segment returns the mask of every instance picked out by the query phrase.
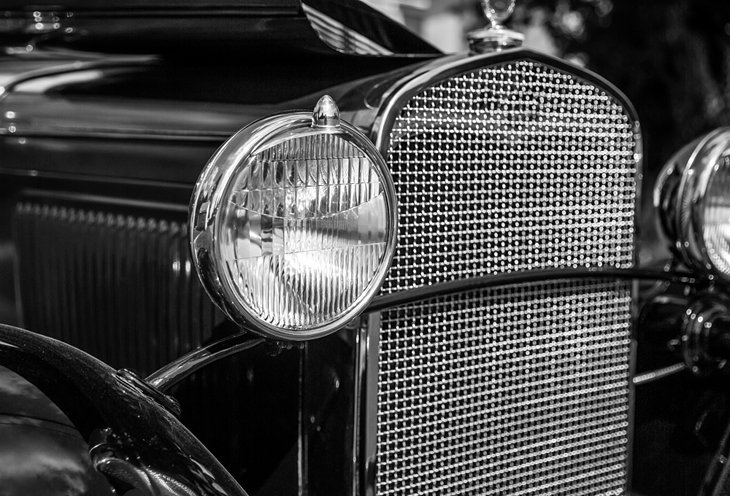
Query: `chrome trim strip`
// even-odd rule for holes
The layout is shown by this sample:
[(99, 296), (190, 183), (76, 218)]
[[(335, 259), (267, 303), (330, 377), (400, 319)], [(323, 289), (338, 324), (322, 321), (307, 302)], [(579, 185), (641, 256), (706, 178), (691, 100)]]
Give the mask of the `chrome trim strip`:
[(631, 482), (633, 477), (634, 463), (633, 453), (635, 436), (636, 392), (636, 385), (633, 381), (637, 368), (638, 352), (638, 341), (637, 336), (640, 311), (638, 304), (638, 300), (639, 290), (638, 281), (634, 280), (631, 289), (631, 327), (629, 357), (629, 374), (628, 395), (629, 395), (627, 436), (628, 440), (627, 446), (626, 477), (624, 487), (625, 494), (631, 494)]
[(473, 278), (455, 280), (407, 290), (396, 293), (376, 297), (365, 312), (380, 312), (388, 309), (423, 300), (451, 294), (515, 284), (541, 282), (557, 280), (582, 279), (653, 280), (658, 280), (693, 286), (705, 280), (697, 279), (693, 274), (685, 272), (668, 272), (656, 270), (634, 269), (552, 269), (532, 271), (505, 273)]
[[(226, 133), (168, 130), (160, 130), (148, 129), (141, 131), (128, 131), (98, 130), (78, 128), (79, 129), (69, 128), (65, 130), (50, 130), (37, 131), (18, 129), (12, 132), (7, 128), (0, 127), (0, 138), (36, 138), (69, 139), (126, 140), (166, 142), (195, 142), (219, 144), (231, 135)], [(2, 94), (0, 94), (0, 101), (2, 101)]]
[(336, 51), (348, 54), (365, 55), (393, 55), (394, 53), (370, 39), (304, 2), (302, 2), (302, 9), (322, 42), (326, 44)]
[(650, 383), (670, 376), (688, 369), (687, 368), (686, 363), (680, 362), (669, 366), (647, 372), (634, 376), (632, 381), (634, 386), (638, 386)]
[[(404, 291), (396, 294), (376, 298), (366, 310), (369, 314), (366, 325), (361, 326), (358, 342), (360, 348), (358, 360), (358, 386), (366, 401), (356, 402), (356, 410), (360, 410), (361, 428), (363, 435), (374, 429), (378, 410), (367, 405), (377, 405), (377, 378), (378, 358), (375, 352), (379, 349), (380, 311), (429, 298), (455, 293), (520, 283), (567, 279), (590, 278), (664, 280), (682, 284), (693, 285), (698, 281), (689, 273), (625, 269), (608, 270), (564, 270), (503, 274), (498, 276), (467, 279)], [(260, 345), (267, 340), (251, 333), (245, 332), (224, 338), (192, 351), (149, 375), (145, 381), (162, 391), (166, 391), (194, 372), (216, 361)], [(364, 460), (370, 460), (375, 451), (374, 436), (360, 438), (362, 448), (361, 453), (369, 455)], [(374, 478), (373, 467), (366, 464), (362, 479)], [(635, 378), (634, 383), (642, 382)]]
[(376, 457), (376, 441), (378, 405), (377, 399), (378, 391), (378, 357), (381, 323), (381, 314), (377, 312), (369, 315), (360, 337), (362, 346), (360, 351), (364, 356), (361, 387), (362, 397), (360, 407), (361, 421), (358, 431), (360, 438), (357, 443), (360, 457), (355, 460), (358, 467), (358, 483), (361, 490), (353, 495), (361, 494), (365, 496), (375, 496), (377, 462)]
[(368, 392), (367, 385), (367, 346), (366, 342), (369, 331), (368, 324), (370, 319), (366, 316), (360, 319), (355, 337), (354, 350), (355, 362), (354, 366), (353, 383), (354, 389), (352, 419), (353, 425), (352, 461), (352, 467), (351, 496), (358, 496), (360, 492), (362, 468), (360, 462), (362, 448), (360, 444), (362, 440), (367, 438), (359, 433), (357, 429), (365, 424), (362, 419), (365, 412), (364, 407), (367, 401), (363, 399), (364, 392)]
[(19, 74), (11, 79), (0, 87), (0, 102), (20, 84), (41, 78), (57, 76), (77, 72), (129, 66), (149, 65), (157, 61), (157, 57), (149, 56), (133, 56), (131, 57), (119, 57), (110, 59), (106, 58), (89, 61), (77, 61), (67, 64), (63, 64), (56, 66), (34, 70)]

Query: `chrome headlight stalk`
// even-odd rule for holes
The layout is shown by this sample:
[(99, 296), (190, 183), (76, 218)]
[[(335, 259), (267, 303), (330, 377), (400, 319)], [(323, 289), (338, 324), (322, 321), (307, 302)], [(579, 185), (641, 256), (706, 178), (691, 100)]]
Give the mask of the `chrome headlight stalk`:
[(286, 340), (313, 339), (337, 330), (362, 312), (380, 288), (393, 258), (397, 229), (397, 212), (394, 184), (384, 160), (370, 140), (352, 126), (340, 120), (337, 106), (329, 96), (323, 96), (312, 113), (297, 112), (267, 117), (244, 128), (224, 143), (209, 161), (195, 186), (190, 209), (190, 237), (194, 263), (205, 288), (213, 300), (233, 321), (266, 336)]
[(717, 277), (730, 283), (730, 128), (720, 128), (689, 144), (672, 157), (662, 170), (654, 192), (654, 205), (659, 210), (662, 230), (672, 242), (676, 251), (688, 265), (707, 273), (711, 277)]

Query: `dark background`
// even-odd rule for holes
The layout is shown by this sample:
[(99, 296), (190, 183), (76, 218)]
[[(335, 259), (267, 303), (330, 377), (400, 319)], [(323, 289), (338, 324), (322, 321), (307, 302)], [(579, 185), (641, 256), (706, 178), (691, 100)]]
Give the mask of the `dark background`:
[[(528, 1), (517, 13), (525, 17), (514, 21), (523, 23), (539, 8), (550, 12), (548, 26), (561, 52), (577, 58), (618, 86), (634, 102), (644, 129), (646, 170), (649, 175), (654, 174), (679, 146), (716, 127), (727, 125), (730, 121), (730, 2), (719, 0), (671, 0), (611, 1), (607, 0), (559, 1)], [(578, 13), (582, 22), (576, 23), (571, 13)]]

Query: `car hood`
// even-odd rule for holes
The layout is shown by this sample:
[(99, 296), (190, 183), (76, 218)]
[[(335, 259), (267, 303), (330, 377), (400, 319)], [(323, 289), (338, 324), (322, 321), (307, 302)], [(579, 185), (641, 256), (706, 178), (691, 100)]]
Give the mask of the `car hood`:
[(232, 1), (188, 0), (179, 1), (163, 0), (148, 2), (137, 0), (67, 0), (63, 2), (44, 0), (33, 2), (32, 6), (13, 0), (0, 2), (0, 44), (9, 47), (48, 47), (112, 53), (203, 54), (208, 58), (233, 56), (270, 57), (280, 53), (309, 52), (354, 55), (400, 55), (419, 56), (438, 54), (438, 50), (398, 23), (358, 0), (254, 0)]

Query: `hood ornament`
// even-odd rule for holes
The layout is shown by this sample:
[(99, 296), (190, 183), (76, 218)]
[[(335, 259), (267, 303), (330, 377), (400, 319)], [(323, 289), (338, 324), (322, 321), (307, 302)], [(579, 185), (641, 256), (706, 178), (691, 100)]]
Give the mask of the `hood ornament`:
[(515, 6), (515, 0), (481, 0), (482, 7), (489, 22), (487, 27), (467, 33), (471, 53), (479, 54), (502, 50), (521, 46), (524, 39), (524, 35), (518, 32), (511, 30), (505, 28), (502, 24), (513, 13)]

